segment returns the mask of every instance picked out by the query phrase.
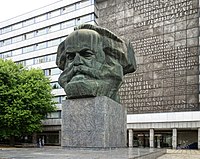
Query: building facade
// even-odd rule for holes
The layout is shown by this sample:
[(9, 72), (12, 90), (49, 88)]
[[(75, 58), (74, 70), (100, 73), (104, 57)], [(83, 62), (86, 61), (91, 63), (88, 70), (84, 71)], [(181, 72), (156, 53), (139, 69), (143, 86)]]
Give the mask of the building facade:
[(105, 27), (118, 35), (122, 38), (131, 41), (135, 52), (138, 68), (135, 73), (127, 75), (124, 79), (124, 83), (120, 90), (121, 103), (127, 108), (127, 113), (128, 145), (131, 147), (170, 147), (174, 148), (181, 147), (200, 147), (200, 118), (199, 93), (199, 0), (81, 0), (63, 0), (53, 4), (0, 23), (0, 58), (9, 59), (28, 67), (38, 67), (44, 70), (45, 75), (51, 77), (51, 82), (55, 96), (54, 100), (58, 102), (57, 106), (58, 111), (47, 115), (48, 120), (43, 121), (44, 127), (44, 132), (38, 135), (44, 138), (46, 144), (60, 144), (61, 114), (61, 102), (64, 97), (64, 92), (57, 83), (60, 71), (55, 64), (56, 52), (58, 44), (73, 30), (74, 26), (84, 23), (89, 23), (99, 25)]
[(127, 119), (127, 126), (129, 134), (129, 146), (154, 147), (171, 147), (175, 148), (180, 147), (190, 148), (200, 146), (200, 118), (199, 95), (199, 0), (97, 0), (97, 4), (99, 12), (98, 24), (111, 30), (124, 39), (129, 39), (133, 46), (135, 53), (138, 67), (136, 72), (125, 77), (124, 82), (120, 90), (121, 102), (127, 109), (128, 114)]
[(61, 71), (57, 67), (55, 63), (57, 47), (67, 36), (70, 33), (74, 30), (74, 27), (82, 23), (88, 23), (96, 25), (96, 19), (98, 14), (97, 9), (95, 5), (94, 0), (83, 0), (85, 1), (77, 0), (62, 0), (47, 6), (30, 12), (14, 18), (5, 21), (0, 23), (0, 58), (6, 59), (10, 59), (17, 63), (22, 63), (25, 67), (30, 68), (39, 68), (43, 69), (45, 75), (50, 77), (53, 90), (52, 92), (55, 96), (53, 100), (58, 103), (57, 106), (57, 111), (51, 113), (47, 115), (47, 120), (43, 121), (44, 127), (42, 132), (37, 136), (44, 139), (46, 145), (51, 144), (60, 145), (61, 116), (61, 101), (65, 98), (65, 93), (63, 89), (62, 90), (58, 83), (58, 78)]

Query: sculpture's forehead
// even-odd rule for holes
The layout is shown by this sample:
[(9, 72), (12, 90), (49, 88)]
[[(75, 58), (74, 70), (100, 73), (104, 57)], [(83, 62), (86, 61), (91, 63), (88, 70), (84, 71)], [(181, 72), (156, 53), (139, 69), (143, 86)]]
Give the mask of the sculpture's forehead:
[(74, 43), (74, 41), (83, 42), (80, 40), (86, 39), (83, 41), (87, 40), (91, 40), (89, 41), (93, 40), (95, 41), (100, 39), (101, 36), (96, 31), (87, 29), (79, 29), (81, 30), (77, 30), (71, 33), (66, 39), (67, 42), (73, 41)]
[(101, 43), (101, 35), (95, 31), (87, 29), (79, 29), (81, 30), (77, 30), (73, 32), (66, 38), (65, 43), (65, 48), (69, 50), (74, 49), (79, 49), (79, 48), (81, 49), (82, 47), (86, 47), (90, 48), (94, 50), (98, 48), (100, 43)]

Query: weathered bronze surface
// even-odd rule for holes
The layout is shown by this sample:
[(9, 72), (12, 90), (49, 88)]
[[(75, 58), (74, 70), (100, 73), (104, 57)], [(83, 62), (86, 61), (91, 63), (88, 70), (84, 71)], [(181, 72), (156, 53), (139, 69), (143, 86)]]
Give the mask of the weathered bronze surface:
[(119, 97), (117, 94), (117, 92), (122, 83), (122, 79), (125, 74), (133, 72), (136, 70), (136, 63), (134, 53), (131, 44), (127, 44), (113, 33), (106, 29), (98, 26), (94, 26), (89, 24), (84, 24), (75, 28), (75, 31), (70, 34), (58, 47), (56, 63), (61, 70), (63, 70), (59, 78), (58, 82), (64, 89), (66, 93), (68, 99), (73, 98), (78, 98), (100, 96), (106, 96), (116, 101), (119, 101)]

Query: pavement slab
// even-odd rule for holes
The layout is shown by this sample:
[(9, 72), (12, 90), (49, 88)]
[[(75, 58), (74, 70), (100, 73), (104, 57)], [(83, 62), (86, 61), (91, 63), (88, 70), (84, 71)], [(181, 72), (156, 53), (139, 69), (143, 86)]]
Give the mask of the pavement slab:
[(0, 159), (128, 159), (139, 158), (143, 156), (143, 158), (148, 158), (147, 156), (158, 153), (162, 150), (160, 149), (140, 148), (126, 148), (106, 149), (87, 149), (73, 148), (73, 149), (57, 147), (44, 147), (42, 148), (0, 148)]

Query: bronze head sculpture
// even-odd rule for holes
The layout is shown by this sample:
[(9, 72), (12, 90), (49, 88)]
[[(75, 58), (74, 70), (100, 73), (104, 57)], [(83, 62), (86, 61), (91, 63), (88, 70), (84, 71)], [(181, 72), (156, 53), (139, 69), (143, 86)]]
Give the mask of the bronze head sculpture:
[(119, 96), (118, 98), (117, 92), (122, 83), (123, 75), (136, 71), (136, 63), (134, 53), (131, 44), (127, 44), (113, 33), (106, 29), (101, 27), (88, 24), (84, 24), (75, 28), (74, 32), (71, 33), (59, 46), (57, 52), (57, 56), (56, 63), (59, 68), (63, 71), (60, 76), (58, 82), (64, 89), (66, 93), (68, 99), (73, 98), (93, 97), (98, 96), (106, 96), (116, 101), (119, 101)]

